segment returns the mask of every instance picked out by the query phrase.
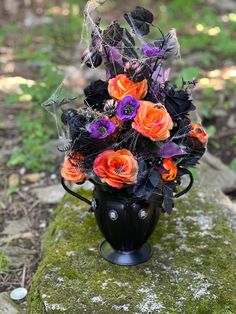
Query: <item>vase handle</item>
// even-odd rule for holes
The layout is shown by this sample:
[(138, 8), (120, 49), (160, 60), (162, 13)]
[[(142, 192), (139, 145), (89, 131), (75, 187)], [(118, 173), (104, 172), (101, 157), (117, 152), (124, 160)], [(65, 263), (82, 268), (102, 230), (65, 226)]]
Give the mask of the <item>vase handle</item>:
[(86, 198), (73, 191), (67, 186), (63, 177), (61, 177), (61, 183), (63, 187), (68, 193), (84, 202), (91, 206), (92, 204), (92, 202)]
[(179, 168), (181, 171), (182, 175), (188, 174), (187, 175), (189, 176), (190, 180), (189, 185), (182, 191), (174, 195), (175, 198), (177, 198), (183, 195), (188, 192), (191, 188), (193, 184), (194, 180), (192, 173), (188, 169), (184, 168)]

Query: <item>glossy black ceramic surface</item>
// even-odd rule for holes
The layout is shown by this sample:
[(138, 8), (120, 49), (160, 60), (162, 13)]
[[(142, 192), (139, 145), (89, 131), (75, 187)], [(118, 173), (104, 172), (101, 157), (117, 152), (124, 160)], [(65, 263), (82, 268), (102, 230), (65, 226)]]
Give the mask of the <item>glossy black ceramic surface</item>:
[(146, 261), (152, 255), (152, 251), (150, 247), (146, 242), (152, 233), (157, 223), (161, 212), (159, 204), (129, 197), (127, 195), (110, 188), (105, 188), (102, 186), (95, 186), (92, 205), (94, 210), (97, 223), (108, 244), (103, 242), (100, 246), (100, 252), (104, 258), (114, 263), (122, 265), (134, 265)]
[(151, 245), (147, 242), (137, 249), (132, 251), (122, 251), (116, 250), (105, 240), (103, 241), (102, 241), (99, 247), (99, 251), (103, 258), (112, 263), (125, 266), (132, 266), (146, 262), (152, 255), (153, 251)]
[(70, 189), (65, 183), (64, 179), (62, 177), (62, 185), (66, 190), (67, 192), (90, 205), (95, 215), (98, 226), (105, 238), (100, 244), (99, 251), (103, 258), (115, 264), (122, 265), (136, 265), (147, 261), (152, 255), (152, 250), (151, 246), (147, 241), (153, 232), (159, 218), (161, 211), (161, 205), (163, 201), (163, 196), (159, 198), (155, 197), (155, 201), (151, 199), (148, 201), (136, 198), (129, 194), (124, 190), (120, 190), (104, 186), (105, 185), (95, 185), (92, 202)]

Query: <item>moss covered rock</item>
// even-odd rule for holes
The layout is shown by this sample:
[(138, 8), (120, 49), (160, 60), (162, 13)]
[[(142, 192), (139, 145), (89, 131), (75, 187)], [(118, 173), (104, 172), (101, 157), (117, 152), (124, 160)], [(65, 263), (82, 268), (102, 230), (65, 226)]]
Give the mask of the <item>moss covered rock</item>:
[(231, 314), (236, 313), (236, 273), (235, 252), (236, 236), (230, 229), (221, 208), (217, 205), (216, 196), (207, 197), (204, 193), (194, 190), (186, 196), (176, 202), (175, 210), (170, 216), (163, 214), (153, 235), (150, 240), (154, 248), (154, 256), (146, 263), (138, 266), (128, 267), (112, 265), (100, 257), (98, 251), (98, 245), (102, 237), (96, 225), (94, 217), (83, 204), (68, 196), (59, 205), (55, 213), (55, 218), (49, 227), (45, 236), (43, 251), (43, 258), (34, 277), (29, 297), (29, 314), (58, 313), (74, 314), (83, 313), (95, 314), (130, 313), (198, 313)]

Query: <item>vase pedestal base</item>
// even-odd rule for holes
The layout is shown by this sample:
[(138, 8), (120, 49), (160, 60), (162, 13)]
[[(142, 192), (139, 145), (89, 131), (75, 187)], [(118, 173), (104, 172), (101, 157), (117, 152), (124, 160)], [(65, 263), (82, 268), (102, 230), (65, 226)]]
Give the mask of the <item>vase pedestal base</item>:
[(147, 242), (141, 247), (138, 249), (130, 251), (122, 251), (116, 250), (105, 240), (103, 240), (100, 245), (99, 247), (99, 251), (102, 257), (108, 261), (114, 264), (126, 266), (131, 266), (143, 263), (147, 261), (152, 255), (153, 251), (151, 245)]

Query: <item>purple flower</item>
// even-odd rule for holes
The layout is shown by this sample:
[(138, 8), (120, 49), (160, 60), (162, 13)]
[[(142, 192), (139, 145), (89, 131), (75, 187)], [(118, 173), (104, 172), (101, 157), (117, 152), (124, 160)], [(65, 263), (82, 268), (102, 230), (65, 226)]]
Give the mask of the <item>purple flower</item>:
[(142, 50), (141, 48), (143, 54), (149, 57), (156, 56), (158, 56), (163, 57), (164, 55), (164, 51), (157, 47), (152, 44), (148, 43), (146, 44), (142, 47)]
[(91, 137), (96, 138), (103, 139), (112, 134), (113, 132), (114, 134), (115, 128), (116, 128), (114, 123), (108, 120), (102, 119), (88, 125), (87, 129), (88, 131), (91, 135)]
[(175, 143), (173, 142), (168, 142), (164, 144), (160, 147), (159, 157), (166, 158), (181, 156), (186, 155), (187, 153), (185, 150)]
[(116, 109), (116, 114), (119, 119), (125, 121), (131, 120), (136, 116), (138, 109), (140, 105), (138, 101), (132, 96), (125, 96), (122, 100), (118, 102)]

